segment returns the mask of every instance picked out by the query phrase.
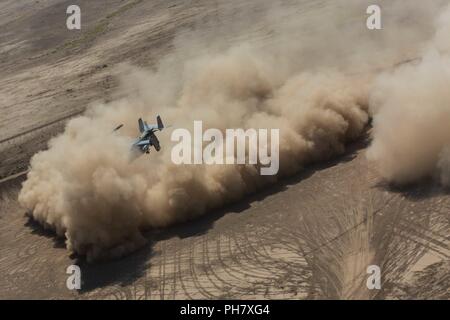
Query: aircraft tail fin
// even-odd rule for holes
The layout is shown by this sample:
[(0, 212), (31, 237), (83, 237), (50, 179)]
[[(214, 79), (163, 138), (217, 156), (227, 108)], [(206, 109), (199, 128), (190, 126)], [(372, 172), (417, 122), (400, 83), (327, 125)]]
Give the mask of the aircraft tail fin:
[(157, 119), (157, 121), (158, 129), (161, 130), (165, 127), (164, 126), (161, 118), (158, 114)]
[(144, 121), (140, 118), (139, 117), (138, 123), (139, 127), (139, 130), (142, 134), (145, 130)]

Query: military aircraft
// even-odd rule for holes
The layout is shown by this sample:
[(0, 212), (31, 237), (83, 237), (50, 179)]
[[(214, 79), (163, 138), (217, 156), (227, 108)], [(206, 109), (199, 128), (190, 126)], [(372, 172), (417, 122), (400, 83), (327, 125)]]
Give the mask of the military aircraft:
[[(137, 139), (132, 145), (132, 151), (138, 151), (141, 153), (149, 153), (152, 145), (156, 151), (160, 151), (161, 147), (158, 139), (155, 134), (156, 131), (162, 131), (164, 128), (164, 126), (160, 116), (158, 114), (157, 119), (157, 124), (153, 125), (148, 125), (146, 121), (144, 121), (139, 117), (138, 123), (139, 127), (140, 135)], [(120, 125), (113, 130), (115, 131), (119, 130), (123, 125)]]

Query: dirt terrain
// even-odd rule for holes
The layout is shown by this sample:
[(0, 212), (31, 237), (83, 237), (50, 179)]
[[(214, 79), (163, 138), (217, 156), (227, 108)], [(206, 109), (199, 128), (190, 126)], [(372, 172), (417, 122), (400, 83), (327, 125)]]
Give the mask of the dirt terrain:
[[(174, 37), (204, 30), (204, 40), (212, 34), (226, 34), (230, 43), (247, 38), (251, 41), (265, 41), (271, 34), (262, 24), (246, 22), (241, 16), (258, 17), (264, 10), (264, 2), (258, 5), (251, 1), (235, 3), (204, 0), (179, 1), (155, 0), (70, 1), (62, 0), (2, 0), (0, 7), (0, 298), (151, 299), (215, 299), (219, 298), (234, 299), (449, 299), (450, 244), (449, 233), (450, 196), (431, 181), (403, 189), (395, 189), (385, 184), (364, 155), (371, 138), (370, 127), (363, 138), (351, 145), (343, 157), (315, 166), (243, 201), (190, 222), (162, 230), (151, 230), (146, 233), (149, 244), (137, 252), (120, 260), (91, 265), (68, 254), (64, 242), (28, 219), (16, 200), (32, 155), (45, 148), (49, 139), (63, 131), (65, 120), (84, 111), (87, 106), (98, 101), (109, 101), (117, 97), (119, 63), (125, 63), (150, 68), (163, 56), (177, 49), (173, 44)], [(310, 15), (333, 9), (333, 1), (303, 1), (284, 1), (297, 15)], [(82, 9), (82, 31), (68, 31), (65, 27), (65, 10), (69, 4), (79, 4)], [(76, 262), (82, 268), (82, 291), (69, 291), (66, 287), (66, 267)], [(382, 272), (382, 290), (367, 290), (367, 265), (379, 265)]]

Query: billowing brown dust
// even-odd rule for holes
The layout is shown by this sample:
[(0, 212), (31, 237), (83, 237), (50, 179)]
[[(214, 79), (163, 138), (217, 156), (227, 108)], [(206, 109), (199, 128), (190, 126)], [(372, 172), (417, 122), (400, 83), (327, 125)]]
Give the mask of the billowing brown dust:
[[(31, 170), (19, 196), (20, 202), (36, 220), (66, 237), (68, 248), (91, 259), (122, 256), (145, 243), (140, 231), (153, 227), (161, 227), (189, 219), (244, 197), (283, 176), (294, 174), (307, 164), (329, 158), (344, 153), (346, 143), (359, 137), (369, 120), (369, 97), (374, 115), (374, 142), (370, 149), (370, 157), (377, 162), (383, 175), (393, 181), (412, 181), (439, 168), (444, 183), (449, 180), (449, 151), (445, 147), (449, 141), (450, 100), (449, 89), (450, 65), (447, 58), (434, 51), (428, 54), (421, 64), (378, 76), (369, 70), (379, 67), (378, 55), (388, 65), (420, 51), (429, 33), (433, 9), (428, 17), (418, 0), (417, 7), (408, 7), (409, 15), (425, 16), (428, 21), (395, 27), (402, 14), (395, 16), (389, 25), (394, 31), (382, 32), (375, 38), (364, 26), (364, 14), (358, 31), (341, 23), (342, 11), (327, 16), (329, 23), (318, 29), (315, 36), (301, 34), (297, 17), (286, 19), (278, 26), (274, 14), (281, 16), (282, 9), (274, 8), (268, 14), (276, 32), (274, 38), (263, 44), (236, 44), (225, 50), (220, 40), (209, 44), (210, 52), (191, 57), (192, 47), (186, 40), (176, 39), (177, 52), (161, 61), (157, 71), (150, 72), (129, 67), (123, 88), (128, 93), (127, 97), (108, 104), (94, 106), (83, 116), (70, 121), (64, 133), (50, 141), (48, 150), (36, 154), (31, 161)], [(278, 177), (262, 177), (254, 165), (174, 165), (171, 161), (170, 129), (159, 133), (162, 150), (129, 162), (130, 145), (137, 134), (137, 119), (142, 116), (151, 123), (157, 114), (176, 127), (191, 128), (194, 120), (202, 120), (205, 128), (280, 128), (280, 171)], [(361, 1), (344, 1), (347, 13), (365, 9)], [(120, 132), (110, 133), (119, 122), (126, 124)], [(401, 7), (395, 0), (391, 8), (395, 12)], [(310, 20), (319, 26), (322, 17)], [(404, 40), (415, 41), (409, 48)]]

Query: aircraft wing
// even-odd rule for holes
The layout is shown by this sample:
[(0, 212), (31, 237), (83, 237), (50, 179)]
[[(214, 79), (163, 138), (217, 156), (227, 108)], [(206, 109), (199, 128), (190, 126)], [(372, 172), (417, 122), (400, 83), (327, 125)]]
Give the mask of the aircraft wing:
[(137, 142), (134, 144), (137, 146), (142, 146), (150, 144), (150, 140), (141, 140)]

